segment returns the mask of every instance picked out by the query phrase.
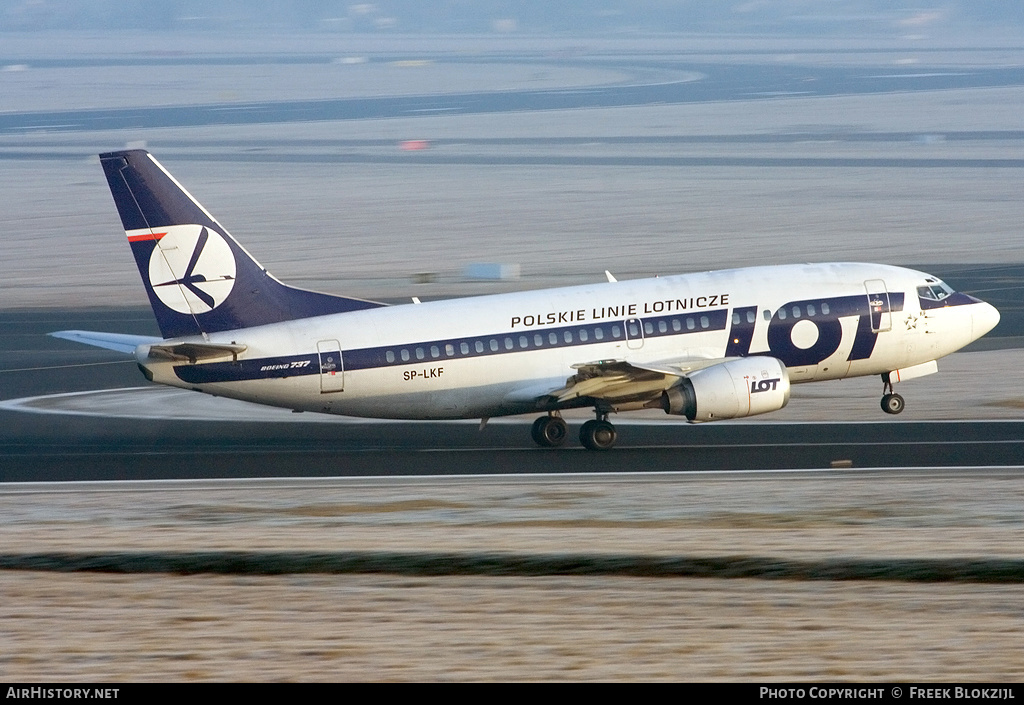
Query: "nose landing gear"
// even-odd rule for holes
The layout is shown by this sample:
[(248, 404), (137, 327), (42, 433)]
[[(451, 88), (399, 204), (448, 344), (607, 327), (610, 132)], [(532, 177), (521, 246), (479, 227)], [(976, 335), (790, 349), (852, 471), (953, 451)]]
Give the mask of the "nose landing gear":
[(902, 396), (894, 392), (892, 383), (888, 374), (882, 374), (883, 386), (883, 395), (881, 401), (881, 408), (885, 413), (894, 415), (902, 412), (905, 407), (905, 401)]

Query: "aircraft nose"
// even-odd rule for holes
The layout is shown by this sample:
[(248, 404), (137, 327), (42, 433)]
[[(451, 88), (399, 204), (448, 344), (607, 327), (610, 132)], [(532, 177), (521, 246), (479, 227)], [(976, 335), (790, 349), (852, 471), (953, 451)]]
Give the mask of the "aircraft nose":
[(972, 328), (973, 338), (977, 339), (983, 336), (993, 329), (1000, 322), (1000, 315), (998, 310), (990, 304), (982, 302), (975, 306), (972, 315)]

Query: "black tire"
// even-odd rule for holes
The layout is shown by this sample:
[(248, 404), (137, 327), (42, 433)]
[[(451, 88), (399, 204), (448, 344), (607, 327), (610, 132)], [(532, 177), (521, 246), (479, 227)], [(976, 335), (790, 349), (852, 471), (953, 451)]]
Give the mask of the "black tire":
[(606, 421), (591, 420), (587, 422), (581, 427), (580, 434), (580, 440), (583, 446), (590, 450), (608, 450), (614, 447), (617, 437), (617, 433), (613, 425)]
[(542, 416), (535, 420), (531, 429), (531, 435), (535, 443), (540, 446), (550, 448), (557, 447), (563, 444), (567, 436), (567, 427), (565, 421), (559, 417), (547, 416)]
[(881, 404), (881, 408), (885, 413), (894, 415), (902, 412), (905, 407), (905, 402), (902, 396), (898, 394), (886, 394), (882, 397)]

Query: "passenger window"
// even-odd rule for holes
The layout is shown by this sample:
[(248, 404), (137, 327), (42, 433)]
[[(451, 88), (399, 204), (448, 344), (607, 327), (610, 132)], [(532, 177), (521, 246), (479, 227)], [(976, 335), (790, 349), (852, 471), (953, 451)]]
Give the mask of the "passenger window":
[(484, 345), (483, 341), (476, 341), (474, 345), (475, 349), (477, 353), (483, 353), (484, 351)]
[(514, 343), (512, 338), (508, 336), (505, 340), (505, 349), (508, 350), (512, 350), (514, 347)]
[(658, 322), (658, 328), (660, 333), (666, 333), (668, 329), (668, 326), (666, 321), (662, 320)]
[(621, 338), (622, 334), (620, 327), (617, 325), (612, 325), (612, 337), (616, 339)]
[(675, 317), (672, 321), (672, 323), (673, 331), (678, 332), (680, 332), (682, 327), (681, 324), (680, 320), (676, 318)]
[(431, 354), (432, 357), (436, 359), (440, 356), (440, 351), (438, 347), (439, 346), (431, 346), (430, 350)]
[(644, 330), (647, 335), (652, 335), (654, 331), (653, 325), (649, 320), (644, 323)]
[(423, 348), (421, 347), (417, 347), (415, 351), (417, 360), (423, 360), (425, 357), (425, 353)]
[(406, 362), (410, 360), (410, 355), (408, 350), (406, 349), (402, 349), (400, 353), (401, 358), (403, 362)]
[(598, 327), (594, 329), (594, 335), (596, 340), (604, 340), (604, 332), (602, 327)]
[(732, 321), (733, 325), (739, 325), (741, 322), (740, 314), (738, 312), (734, 312), (732, 316)]
[(490, 342), (490, 349), (495, 352), (499, 350), (499, 345), (497, 340), (493, 338)]
[(572, 343), (573, 341), (573, 337), (571, 331), (565, 331), (563, 335), (563, 336), (565, 343)]
[(701, 316), (700, 321), (702, 329), (706, 329), (710, 326), (710, 322), (707, 316)]
[(461, 342), (460, 345), (460, 351), (462, 355), (468, 355), (470, 350), (468, 342)]
[(767, 309), (763, 309), (763, 319), (766, 321), (770, 321), (772, 316), (771, 311)]
[(387, 350), (385, 355), (387, 363), (391, 363), (395, 362), (395, 355), (393, 351), (389, 350)]
[(829, 315), (830, 311), (830, 306), (826, 303), (822, 303), (821, 306), (821, 310), (823, 315)]
[(557, 334), (553, 332), (550, 332), (548, 338), (549, 336), (549, 343), (552, 345), (557, 345), (558, 341)]
[(587, 331), (584, 329), (580, 329), (579, 334), (579, 338), (581, 342), (587, 342), (589, 337)]
[(746, 315), (747, 323), (751, 324), (755, 323), (756, 317), (754, 312), (752, 311), (748, 311)]
[(534, 339), (534, 343), (535, 347), (539, 347), (538, 348), (543, 346), (543, 339), (542, 335), (538, 334), (535, 334)]
[(450, 357), (455, 355), (455, 349), (453, 344), (445, 344), (445, 351), (446, 355)]
[(687, 329), (692, 331), (696, 328), (695, 323), (693, 318), (689, 317), (686, 320)]
[(639, 336), (639, 329), (636, 323), (628, 323), (628, 332), (629, 336), (635, 338)]
[(519, 339), (520, 348), (525, 349), (529, 346), (529, 342), (527, 336), (523, 335)]
[(786, 311), (783, 307), (778, 310), (778, 316), (779, 320), (784, 320), (787, 318)]
[(794, 305), (792, 308), (792, 313), (794, 318), (798, 318), (797, 319), (801, 317), (801, 310), (799, 306)]
[(808, 304), (807, 307), (807, 313), (809, 317), (814, 317), (816, 314), (816, 310), (814, 305), (812, 304)]

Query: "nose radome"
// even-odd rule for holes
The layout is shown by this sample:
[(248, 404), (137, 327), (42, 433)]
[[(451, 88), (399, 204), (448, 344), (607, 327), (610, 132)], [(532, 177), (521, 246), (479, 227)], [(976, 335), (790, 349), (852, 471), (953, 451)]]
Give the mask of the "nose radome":
[(992, 330), (1000, 322), (1000, 315), (998, 310), (990, 304), (986, 303), (981, 303), (974, 306), (972, 317), (972, 338), (977, 339), (983, 336)]

